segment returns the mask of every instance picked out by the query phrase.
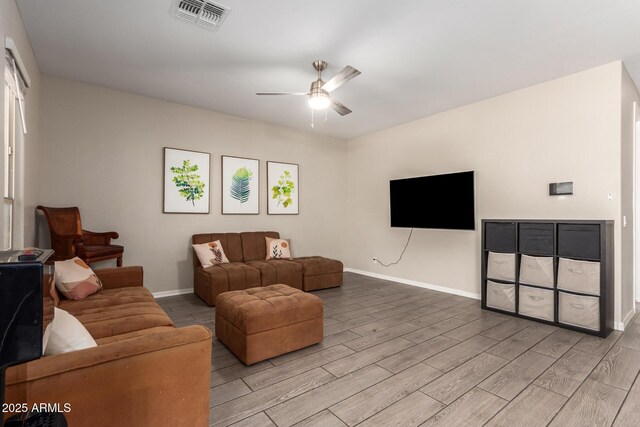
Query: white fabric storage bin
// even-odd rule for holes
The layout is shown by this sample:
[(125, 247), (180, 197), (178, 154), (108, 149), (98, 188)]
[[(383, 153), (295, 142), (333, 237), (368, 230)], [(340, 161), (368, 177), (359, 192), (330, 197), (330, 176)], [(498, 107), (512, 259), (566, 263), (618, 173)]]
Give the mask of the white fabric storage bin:
[(560, 323), (576, 326), (598, 331), (600, 328), (600, 314), (599, 297), (577, 295), (559, 292), (559, 296), (558, 319)]
[(554, 284), (554, 268), (553, 257), (538, 257), (523, 255), (521, 257), (519, 283), (534, 285), (553, 288)]
[(515, 312), (515, 284), (504, 284), (493, 282), (487, 279), (486, 300), (486, 306), (512, 312)]
[(600, 262), (582, 261), (564, 258), (560, 258), (558, 270), (558, 288), (567, 290), (596, 295), (600, 295)]
[(554, 321), (554, 291), (524, 286), (519, 286), (519, 314), (531, 317), (550, 321)]
[(511, 253), (503, 253), (489, 252), (487, 264), (487, 278), (508, 281), (515, 282), (516, 260), (516, 255)]

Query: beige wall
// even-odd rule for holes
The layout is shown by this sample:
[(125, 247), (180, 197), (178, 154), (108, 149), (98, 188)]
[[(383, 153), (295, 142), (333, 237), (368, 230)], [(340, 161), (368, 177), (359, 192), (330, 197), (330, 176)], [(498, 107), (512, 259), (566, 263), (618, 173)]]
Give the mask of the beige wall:
[[(519, 218), (610, 219), (616, 221), (615, 232), (616, 321), (621, 320), (621, 176), (620, 95), (621, 61), (555, 80), (354, 139), (348, 142), (348, 168), (349, 254), (346, 264), (352, 268), (450, 288), (474, 294), (480, 293), (480, 220), (491, 218)], [(416, 230), (402, 262), (387, 269), (371, 263), (373, 256), (387, 262), (397, 259), (410, 230), (389, 228), (388, 199), (388, 179), (466, 170), (476, 170), (476, 201), (477, 231)], [(574, 196), (548, 197), (548, 183), (560, 181), (574, 181)], [(442, 201), (435, 200), (424, 203), (436, 205)], [(607, 200), (607, 193), (613, 193), (613, 200)]]
[[(291, 240), (295, 256), (319, 254), (344, 258), (341, 241), (345, 228), (346, 143), (342, 140), (302, 132), (95, 86), (44, 76), (42, 133), (47, 138), (42, 153), (41, 204), (56, 206), (80, 206), (84, 228), (97, 231), (116, 230), (122, 237), (117, 241), (125, 246), (125, 265), (139, 264), (145, 266), (145, 283), (153, 292), (193, 288), (190, 235), (200, 232), (262, 230), (275, 230)], [(162, 162), (164, 146), (208, 152), (212, 153), (211, 215), (163, 214)], [(220, 174), (220, 158), (223, 154), (260, 159), (260, 215), (221, 215)], [(300, 216), (266, 215), (266, 160), (298, 163), (300, 167)]]
[[(31, 245), (35, 244), (35, 216), (34, 211), (37, 203), (39, 178), (38, 160), (40, 149), (39, 129), (40, 131), (41, 77), (40, 72), (16, 4), (14, 0), (0, 0), (0, 40), (4, 50), (5, 37), (11, 37), (15, 42), (26, 67), (32, 83), (26, 95), (26, 116), (29, 130), (24, 142), (24, 149), (22, 158), (17, 159), (24, 167), (18, 172), (24, 174), (24, 218), (21, 218), (24, 223), (24, 245)], [(0, 184), (4, 176), (4, 165), (3, 152), (0, 152)], [(0, 117), (4, 117), (4, 94), (0, 102)], [(0, 119), (0, 135), (4, 135), (4, 120)], [(0, 215), (0, 230), (3, 230), (4, 215), (2, 211)], [(4, 53), (1, 56), (4, 69)], [(2, 78), (4, 83), (4, 71), (2, 69)]]
[(622, 252), (621, 317), (622, 321), (628, 321), (634, 312), (634, 241), (634, 230), (637, 221), (634, 217), (634, 151), (635, 121), (633, 103), (640, 102), (640, 96), (636, 87), (623, 64), (621, 64), (621, 154), (622, 184), (622, 215), (627, 219), (627, 225), (622, 230)]
[[(126, 248), (125, 263), (145, 265), (148, 285), (154, 292), (191, 288), (192, 275), (189, 236), (196, 232), (274, 229), (293, 239), (296, 255), (322, 254), (343, 259), (347, 267), (450, 288), (470, 295), (480, 293), (480, 218), (615, 219), (616, 322), (623, 320), (631, 308), (628, 294), (632, 293), (633, 256), (632, 247), (633, 222), (631, 178), (633, 174), (628, 106), (639, 96), (620, 61), (351, 140), (346, 142), (81, 83), (44, 77), (42, 132), (47, 141), (42, 150), (41, 204), (81, 206), (86, 228), (100, 230), (117, 229)], [(475, 169), (477, 181), (477, 231), (417, 230), (401, 264), (386, 269), (371, 263), (373, 256), (387, 262), (397, 259), (409, 230), (389, 228), (388, 210), (388, 179)], [(212, 213), (208, 215), (162, 215), (162, 149), (164, 145), (213, 153)], [(260, 158), (261, 162), (261, 214), (257, 216), (220, 216), (219, 174), (221, 154)], [(301, 164), (301, 216), (266, 216), (265, 212), (265, 160), (287, 161)], [(574, 181), (574, 196), (548, 197), (548, 182)], [(629, 225), (621, 229), (623, 212)]]

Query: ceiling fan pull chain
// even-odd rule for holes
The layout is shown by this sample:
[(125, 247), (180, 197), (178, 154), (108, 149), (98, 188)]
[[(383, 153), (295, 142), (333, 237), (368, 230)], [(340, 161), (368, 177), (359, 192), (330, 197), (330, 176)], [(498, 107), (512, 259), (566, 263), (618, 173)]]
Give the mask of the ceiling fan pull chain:
[(311, 128), (314, 128), (314, 111), (315, 110), (311, 109)]
[(328, 119), (328, 115), (327, 111), (329, 110), (325, 109), (324, 112), (325, 110), (325, 114), (324, 123), (327, 123)]

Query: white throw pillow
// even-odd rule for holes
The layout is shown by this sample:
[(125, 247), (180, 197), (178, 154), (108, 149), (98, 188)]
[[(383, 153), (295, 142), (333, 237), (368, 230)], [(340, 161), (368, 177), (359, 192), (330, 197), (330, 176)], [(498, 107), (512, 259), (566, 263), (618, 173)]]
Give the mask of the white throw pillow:
[(44, 353), (46, 355), (53, 355), (60, 354), (72, 351), (95, 347), (98, 345), (84, 326), (73, 316), (67, 312), (56, 307), (55, 310), (54, 318), (50, 325), (50, 331), (46, 346)]
[(55, 279), (56, 287), (67, 299), (79, 300), (95, 293), (102, 289), (102, 284), (91, 268), (82, 260), (78, 256), (68, 260), (55, 262)]
[(229, 263), (229, 261), (225, 254), (220, 240), (212, 242), (192, 245), (203, 268), (207, 268), (219, 264)]
[(275, 259), (286, 259), (288, 260), (292, 259), (291, 252), (290, 241), (282, 239), (277, 239), (266, 237), (266, 260)]

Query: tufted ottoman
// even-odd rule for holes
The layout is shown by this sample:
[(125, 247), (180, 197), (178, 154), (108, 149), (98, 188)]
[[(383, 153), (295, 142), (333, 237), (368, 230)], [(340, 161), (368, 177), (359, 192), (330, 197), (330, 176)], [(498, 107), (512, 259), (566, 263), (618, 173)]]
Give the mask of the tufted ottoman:
[(240, 359), (248, 365), (311, 345), (321, 342), (323, 338), (323, 304), (321, 299), (315, 296), (282, 284), (272, 285), (222, 293), (216, 298), (216, 316), (215, 325), (216, 337), (224, 344)]
[(302, 268), (303, 281), (302, 282), (304, 291), (310, 291), (323, 289), (341, 286), (343, 279), (343, 263), (340, 261), (319, 256), (304, 257), (294, 258), (293, 262), (300, 264)]

